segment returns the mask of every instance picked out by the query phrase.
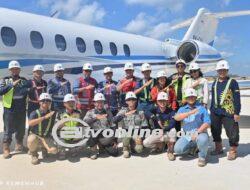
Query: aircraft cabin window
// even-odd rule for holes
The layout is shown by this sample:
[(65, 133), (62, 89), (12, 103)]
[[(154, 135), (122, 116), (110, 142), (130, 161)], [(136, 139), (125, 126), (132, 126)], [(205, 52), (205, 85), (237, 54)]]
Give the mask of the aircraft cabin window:
[(64, 37), (62, 35), (58, 34), (55, 36), (55, 42), (58, 50), (61, 51), (65, 51), (66, 49), (66, 41)]
[(33, 47), (37, 49), (42, 49), (44, 45), (44, 41), (42, 36), (40, 32), (34, 31), (33, 30), (30, 34), (30, 36), (31, 42)]
[(130, 49), (128, 45), (126, 44), (123, 45), (124, 52), (126, 57), (130, 57)]
[(12, 28), (8, 27), (2, 27), (1, 32), (1, 36), (3, 43), (7, 46), (8, 46), (12, 47), (16, 45), (16, 40), (17, 40), (15, 32)]
[(76, 39), (76, 45), (79, 52), (84, 53), (86, 50), (86, 44), (84, 40), (82, 38), (78, 37)]
[(94, 43), (95, 50), (97, 54), (102, 54), (103, 52), (103, 48), (101, 42), (99, 40), (95, 40)]
[(115, 56), (117, 55), (117, 47), (115, 43), (111, 42), (110, 43), (110, 50), (112, 55)]

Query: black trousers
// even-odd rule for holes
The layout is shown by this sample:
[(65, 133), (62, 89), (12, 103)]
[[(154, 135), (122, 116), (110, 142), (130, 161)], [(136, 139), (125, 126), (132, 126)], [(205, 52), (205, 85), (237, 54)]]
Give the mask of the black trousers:
[(222, 129), (222, 125), (224, 126), (226, 133), (227, 137), (229, 138), (229, 142), (230, 146), (238, 146), (239, 140), (239, 126), (238, 122), (235, 122), (233, 118), (221, 115), (218, 115), (212, 112), (211, 113), (211, 130), (214, 142), (220, 142), (222, 141), (221, 137)]
[(14, 112), (9, 109), (5, 108), (4, 109), (3, 119), (4, 123), (4, 133), (3, 142), (6, 143), (11, 143), (12, 139), (12, 136), (15, 132), (15, 137), (17, 141), (21, 143), (23, 140), (25, 133), (26, 115), (26, 111), (16, 111)]

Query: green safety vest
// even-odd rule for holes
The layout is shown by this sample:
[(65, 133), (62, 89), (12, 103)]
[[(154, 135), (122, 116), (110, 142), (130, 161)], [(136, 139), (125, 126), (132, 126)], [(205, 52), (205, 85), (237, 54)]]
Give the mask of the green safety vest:
[[(78, 122), (76, 121), (67, 121), (69, 122), (66, 122), (65, 121), (64, 126), (70, 127), (74, 127), (78, 125)], [(74, 115), (71, 116), (66, 113), (65, 113), (61, 116), (64, 118), (77, 118), (79, 117), (74, 117)]]
[[(52, 117), (50, 117), (49, 121), (44, 133), (42, 135), (42, 122), (38, 124), (38, 135), (41, 136), (46, 136), (48, 133), (51, 126), (52, 121)], [(38, 110), (36, 110), (36, 112), (39, 118), (40, 116), (41, 118), (41, 112)]]
[(12, 102), (13, 100), (14, 88), (11, 88), (7, 93), (3, 95), (3, 106), (6, 108), (11, 108)]
[[(182, 79), (182, 100), (186, 99), (185, 98), (185, 94), (184, 89), (186, 82), (189, 77), (187, 74), (184, 74), (183, 78)], [(173, 83), (176, 95), (177, 97), (178, 89), (178, 80), (177, 80)]]
[[(79, 122), (75, 121), (67, 121), (69, 122), (65, 122), (64, 125), (64, 126), (69, 127), (76, 127), (77, 126)], [(62, 117), (65, 118), (78, 118), (79, 120), (79, 117), (75, 117), (77, 116), (73, 114), (71, 117), (69, 114), (65, 113), (63, 113)], [(70, 140), (74, 140), (69, 138), (64, 138), (64, 140), (69, 141)]]
[[(149, 87), (145, 87), (143, 90), (144, 94), (143, 93), (144, 97), (140, 97), (140, 100), (144, 101), (151, 100), (151, 94), (152, 93), (148, 92), (147, 88)], [(152, 89), (153, 88), (155, 84), (155, 80), (153, 79), (149, 79), (152, 80), (153, 80), (151, 84), (150, 85), (150, 89)], [(145, 83), (144, 79), (143, 81), (142, 79), (142, 85), (146, 84)]]

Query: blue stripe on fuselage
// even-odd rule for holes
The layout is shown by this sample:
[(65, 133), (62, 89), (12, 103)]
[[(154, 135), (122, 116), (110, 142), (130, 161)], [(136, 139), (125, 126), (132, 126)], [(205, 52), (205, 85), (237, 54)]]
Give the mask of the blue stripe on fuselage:
[[(134, 60), (138, 62), (140, 60), (152, 60), (159, 62), (163, 62), (167, 61), (166, 65), (167, 64), (173, 64), (172, 62), (176, 61), (175, 60), (174, 56), (173, 58), (162, 56), (157, 56), (137, 55), (128, 57), (124, 56), (112, 56), (106, 55), (108, 56), (103, 55), (105, 56), (91, 56), (90, 58), (102, 59), (111, 60), (115, 60), (117, 61), (122, 60), (120, 61), (128, 60), (132, 61)], [(64, 63), (71, 62), (79, 62), (75, 60), (64, 60), (60, 59), (56, 60), (48, 59), (18, 59), (22, 67), (30, 66), (39, 64), (43, 65), (48, 64)], [(221, 55), (219, 54), (215, 55), (199, 55), (198, 59), (221, 59)], [(8, 68), (9, 61), (12, 61), (10, 60), (4, 60), (0, 61), (0, 69), (4, 69)], [(74, 67), (74, 65), (71, 66)]]

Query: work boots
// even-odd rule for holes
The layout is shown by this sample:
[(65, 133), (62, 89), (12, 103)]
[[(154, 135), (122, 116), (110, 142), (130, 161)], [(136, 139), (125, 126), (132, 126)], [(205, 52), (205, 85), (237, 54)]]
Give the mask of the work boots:
[(237, 157), (237, 147), (236, 146), (232, 146), (229, 151), (227, 159), (233, 161), (231, 160), (235, 160)]
[(125, 158), (129, 158), (130, 156), (130, 151), (128, 147), (123, 147), (123, 157)]
[(8, 143), (3, 143), (3, 157), (4, 159), (8, 159), (11, 158), (10, 149), (9, 145), (10, 147), (10, 144)]
[(18, 139), (15, 146), (15, 152), (21, 153), (22, 152), (27, 152), (27, 148), (24, 146), (22, 141), (18, 141)]
[(99, 152), (97, 148), (97, 145), (91, 148), (91, 154), (90, 159), (94, 160), (98, 158), (98, 154)]
[(166, 145), (168, 146), (167, 154), (168, 158), (170, 161), (174, 161), (175, 160), (174, 149), (174, 142), (170, 142)]
[(211, 153), (211, 155), (216, 156), (214, 155), (219, 155), (225, 153), (223, 151), (223, 147), (221, 142), (215, 142), (215, 151), (214, 149)]
[(34, 165), (36, 165), (40, 163), (40, 160), (39, 162), (38, 156), (39, 156), (37, 152), (33, 153), (31, 153), (31, 163)]

